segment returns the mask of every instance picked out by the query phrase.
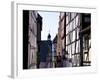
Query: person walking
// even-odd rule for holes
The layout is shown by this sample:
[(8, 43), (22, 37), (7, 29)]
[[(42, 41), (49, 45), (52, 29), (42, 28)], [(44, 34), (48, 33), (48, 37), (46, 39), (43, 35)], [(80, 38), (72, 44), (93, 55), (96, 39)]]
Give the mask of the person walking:
[(60, 51), (57, 57), (57, 67), (62, 67), (62, 58), (60, 54)]

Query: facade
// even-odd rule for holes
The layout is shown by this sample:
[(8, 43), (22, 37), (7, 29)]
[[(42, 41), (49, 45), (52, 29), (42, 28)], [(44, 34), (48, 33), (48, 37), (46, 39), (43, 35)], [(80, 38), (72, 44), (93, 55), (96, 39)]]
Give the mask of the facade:
[(42, 25), (42, 18), (39, 14), (38, 12), (37, 17), (37, 43), (41, 41), (41, 37)]
[(91, 41), (91, 14), (83, 13), (66, 12), (65, 12), (61, 12), (60, 14), (59, 23), (58, 33), (57, 46), (57, 53), (61, 52), (60, 53), (61, 55), (66, 54), (67, 62), (68, 60), (67, 65), (68, 67), (83, 66), (89, 66), (91, 63), (90, 59), (90, 55), (89, 51), (90, 53)]
[(41, 39), (41, 35), (42, 25), (42, 17), (36, 12), (38, 11), (34, 11), (30, 10), (31, 11), (27, 10), (23, 10), (23, 69), (33, 69), (37, 67), (37, 53), (39, 49), (37, 48), (39, 48), (38, 41), (42, 40)]
[(36, 68), (36, 63), (37, 55), (36, 57), (37, 49), (37, 19), (36, 21), (37, 17), (37, 12), (35, 11), (29, 11), (29, 25), (28, 38), (29, 39), (28, 42), (28, 68)]
[(72, 62), (72, 66), (88, 66), (91, 64), (90, 57), (90, 53), (89, 53), (91, 42), (90, 44), (91, 39), (90, 41), (91, 37), (91, 15), (86, 13), (66, 13), (66, 51), (68, 51), (68, 58), (70, 58)]
[(84, 44), (81, 44), (81, 48), (84, 50), (81, 50), (82, 55), (80, 55), (81, 59), (82, 59), (80, 63), (81, 66), (90, 66), (91, 64), (91, 14), (87, 13), (89, 14), (82, 14), (81, 17), (82, 22), (81, 23), (82, 25), (80, 31), (80, 41)]
[(58, 17), (60, 17), (59, 24), (60, 29), (61, 41), (61, 52), (62, 54), (60, 55), (64, 55), (66, 48), (66, 35), (65, 37), (66, 33), (66, 29), (65, 24), (66, 26), (65, 22), (66, 24), (66, 17), (65, 19), (66, 13), (62, 12), (60, 12), (60, 16)]
[(80, 15), (82, 14), (76, 13), (66, 13), (66, 50), (68, 53), (68, 57), (69, 61), (71, 64), (71, 66), (80, 66), (80, 41), (79, 37), (80, 27), (80, 20), (81, 22), (80, 18), (81, 20)]
[(61, 31), (59, 26), (58, 30), (57, 41), (57, 55), (60, 54), (61, 55), (62, 54), (62, 50), (61, 39)]

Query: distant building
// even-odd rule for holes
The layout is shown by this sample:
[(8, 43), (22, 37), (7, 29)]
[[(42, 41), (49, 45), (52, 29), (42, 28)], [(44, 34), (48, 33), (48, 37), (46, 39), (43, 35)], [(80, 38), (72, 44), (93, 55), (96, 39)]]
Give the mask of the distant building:
[(56, 63), (55, 60), (56, 62), (57, 52), (57, 35), (56, 35), (53, 40), (52, 43), (52, 58), (53, 66), (54, 68)]
[(40, 43), (40, 66), (38, 67), (43, 68), (48, 68), (52, 67), (52, 45), (51, 36), (52, 35), (48, 34), (47, 40), (42, 40)]
[(57, 35), (56, 35), (53, 40), (52, 42), (53, 46), (54, 56), (57, 56)]
[(40, 47), (41, 37), (42, 25), (42, 18), (38, 13), (37, 22), (37, 44), (38, 48), (37, 55), (37, 68), (39, 68), (40, 62)]

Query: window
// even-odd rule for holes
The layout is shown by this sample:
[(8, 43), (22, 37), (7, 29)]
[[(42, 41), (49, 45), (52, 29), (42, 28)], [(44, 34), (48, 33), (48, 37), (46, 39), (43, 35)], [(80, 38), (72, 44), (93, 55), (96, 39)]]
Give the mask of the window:
[(71, 43), (71, 33), (69, 33), (68, 36), (68, 42)]
[(75, 29), (72, 33), (72, 41), (75, 41), (75, 36), (76, 38), (75, 31), (76, 33)]
[(79, 53), (79, 41), (77, 41), (76, 44), (76, 53)]
[(74, 25), (73, 27), (74, 24), (74, 21), (73, 20), (71, 21), (72, 25), (71, 30), (73, 30)]
[(88, 50), (89, 46), (89, 41), (88, 36), (85, 36), (83, 39), (83, 46), (84, 50)]
[(77, 28), (77, 39), (79, 39), (79, 28)]
[(71, 13), (68, 13), (68, 21), (71, 21)]
[(66, 26), (68, 24), (69, 20), (68, 21), (68, 16), (66, 16)]
[(69, 30), (69, 23), (66, 27), (66, 34), (68, 34)]
[(84, 20), (87, 24), (88, 23), (90, 22), (90, 17), (85, 17)]
[(75, 19), (74, 18), (76, 15), (76, 13), (71, 13), (71, 19)]
[(79, 54), (75, 55), (77, 56), (77, 60), (76, 65), (79, 66), (80, 60), (80, 55)]
[(68, 41), (68, 34), (66, 37), (66, 46), (69, 42)]
[(76, 19), (76, 28), (78, 26), (79, 20), (79, 16), (77, 14)]
[(75, 43), (73, 43), (72, 46), (72, 54), (76, 53), (75, 52)]
[(64, 43), (65, 39), (63, 39), (62, 42), (62, 47), (64, 50)]
[(73, 23), (73, 28), (74, 30), (76, 26), (74, 25), (76, 25), (75, 22), (76, 18), (74, 18)]
[(71, 44), (70, 46), (69, 44), (68, 49), (69, 58), (71, 58)]
[(72, 23), (73, 25), (72, 21), (70, 24), (69, 31), (72, 31), (72, 25), (73, 27)]

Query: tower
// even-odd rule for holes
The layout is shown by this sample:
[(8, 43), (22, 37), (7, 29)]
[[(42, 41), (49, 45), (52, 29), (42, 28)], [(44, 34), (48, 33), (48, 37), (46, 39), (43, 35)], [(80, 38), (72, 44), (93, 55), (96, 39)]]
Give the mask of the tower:
[(47, 40), (51, 40), (51, 37), (50, 32), (47, 37)]

